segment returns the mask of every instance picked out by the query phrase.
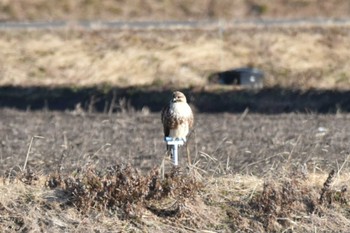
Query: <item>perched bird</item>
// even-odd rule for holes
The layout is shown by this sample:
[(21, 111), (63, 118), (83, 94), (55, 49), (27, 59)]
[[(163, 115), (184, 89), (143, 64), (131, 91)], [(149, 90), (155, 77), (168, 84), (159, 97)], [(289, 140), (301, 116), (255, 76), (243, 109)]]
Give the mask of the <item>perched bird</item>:
[(171, 137), (175, 139), (182, 140), (186, 141), (186, 138), (190, 130), (193, 125), (194, 119), (192, 111), (190, 107), (187, 102), (186, 97), (183, 93), (179, 91), (172, 92), (172, 97), (169, 104), (164, 107), (161, 114), (161, 119), (163, 124), (164, 134), (165, 137)]

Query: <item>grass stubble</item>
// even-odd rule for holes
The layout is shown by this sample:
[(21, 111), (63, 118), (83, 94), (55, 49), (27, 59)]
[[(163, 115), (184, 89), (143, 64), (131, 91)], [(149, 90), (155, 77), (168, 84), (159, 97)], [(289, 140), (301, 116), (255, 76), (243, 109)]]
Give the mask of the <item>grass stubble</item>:
[(216, 72), (239, 67), (252, 66), (265, 71), (265, 86), (269, 87), (278, 86), (305, 90), (310, 89), (347, 89), (350, 85), (347, 73), (349, 53), (349, 37), (347, 25), (339, 26), (334, 25), (318, 26), (303, 25), (295, 27), (234, 26), (224, 26), (205, 29), (181, 29), (109, 30), (100, 29), (94, 30), (82, 30), (74, 28), (70, 28), (59, 30), (33, 30), (3, 31), (0, 40), (0, 72), (2, 76), (0, 85), (57, 87), (64, 86), (73, 88), (94, 86), (119, 87), (136, 87), (141, 86), (186, 88), (190, 87), (211, 89), (213, 85), (210, 81), (211, 75)]
[(183, 168), (173, 168), (167, 171), (164, 178), (161, 178), (158, 167), (154, 167), (145, 175), (129, 164), (116, 164), (99, 170), (91, 163), (77, 169), (71, 173), (63, 173), (58, 170), (47, 175), (37, 173), (28, 167), (15, 172), (8, 171), (1, 177), (0, 188), (1, 195), (0, 200), (0, 231), (5, 232), (34, 232), (38, 231), (63, 232), (71, 231), (82, 232), (194, 232), (202, 231), (213, 232), (347, 232), (350, 228), (349, 216), (348, 191), (349, 174), (342, 171), (343, 165), (338, 171), (322, 172), (310, 172), (302, 168), (293, 168), (289, 165), (277, 175), (272, 173), (263, 177), (246, 174), (227, 174), (221, 169), (225, 166), (216, 160), (216, 174), (210, 174), (196, 167), (200, 162), (209, 162), (201, 159)]

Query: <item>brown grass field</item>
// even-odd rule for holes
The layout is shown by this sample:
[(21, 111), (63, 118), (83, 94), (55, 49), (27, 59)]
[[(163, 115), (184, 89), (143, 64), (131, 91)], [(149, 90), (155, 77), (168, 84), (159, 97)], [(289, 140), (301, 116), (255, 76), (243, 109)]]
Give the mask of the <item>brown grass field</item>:
[[(83, 232), (196, 232), (200, 231), (209, 232), (327, 232), (331, 231), (346, 232), (350, 229), (347, 185), (349, 181), (348, 148), (349, 115), (340, 113), (336, 115), (296, 114), (267, 115), (259, 114), (197, 114), (195, 128), (189, 138), (187, 149), (181, 148), (180, 170), (171, 171), (170, 162), (165, 160), (167, 170), (165, 179), (160, 178), (159, 169), (165, 153), (159, 114), (144, 112), (125, 112), (110, 115), (106, 114), (70, 111), (72, 112), (23, 112), (4, 108), (1, 112), (2, 120), (0, 125), (1, 151), (0, 168), (3, 172), (0, 184), (0, 231), (5, 232), (34, 232), (38, 231), (65, 232), (70, 231)], [(326, 183), (329, 172), (330, 177)]]
[(278, 86), (301, 89), (315, 88), (320, 89), (348, 89), (350, 85), (348, 74), (350, 53), (348, 49), (349, 45), (349, 26), (332, 26), (320, 27), (301, 26), (296, 28), (235, 27), (224, 28), (223, 32), (218, 28), (203, 30), (150, 30), (128, 31), (103, 30), (91, 31), (69, 29), (61, 31), (3, 31), (0, 40), (1, 66), (0, 73), (2, 77), (0, 85), (41, 86), (58, 86), (79, 87), (99, 85), (123, 87), (138, 86), (168, 87), (173, 86), (177, 88), (192, 87), (199, 87), (210, 88), (209, 77), (212, 73), (238, 67), (252, 66), (262, 69), (266, 74), (265, 86), (269, 87)]
[[(32, 1), (0, 1), (0, 21), (45, 21), (68, 20), (72, 26), (58, 30), (0, 30), (0, 232), (274, 232), (350, 232), (350, 216), (348, 184), (350, 175), (349, 158), (350, 104), (348, 100), (350, 87), (349, 68), (350, 52), (349, 25), (315, 25), (281, 26), (234, 25), (226, 23), (233, 19), (313, 18), (348, 18), (350, 3), (344, 0), (328, 1), (307, 0), (197, 1), (124, 0)], [(175, 169), (166, 157), (159, 112), (160, 106), (166, 103), (169, 92), (175, 89), (184, 90), (195, 111), (195, 126), (189, 136), (187, 146), (180, 148), (180, 166)], [(223, 20), (221, 25), (196, 29), (185, 28), (130, 30), (113, 30), (98, 28), (86, 30), (73, 25), (78, 20), (202, 20)], [(265, 72), (264, 90), (249, 90), (210, 83), (209, 77), (216, 72), (249, 65)], [(161, 163), (165, 163), (165, 177), (161, 175)]]

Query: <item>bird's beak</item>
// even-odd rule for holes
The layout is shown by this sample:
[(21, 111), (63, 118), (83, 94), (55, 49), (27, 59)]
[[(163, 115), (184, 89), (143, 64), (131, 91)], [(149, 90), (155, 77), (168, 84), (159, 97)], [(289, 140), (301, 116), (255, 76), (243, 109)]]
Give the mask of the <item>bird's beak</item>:
[(176, 102), (177, 98), (173, 98), (172, 101), (172, 102)]

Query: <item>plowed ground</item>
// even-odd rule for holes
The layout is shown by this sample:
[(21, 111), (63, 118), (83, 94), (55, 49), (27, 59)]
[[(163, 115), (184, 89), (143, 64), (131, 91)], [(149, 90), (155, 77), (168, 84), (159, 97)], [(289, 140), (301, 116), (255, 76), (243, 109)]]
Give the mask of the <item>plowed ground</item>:
[[(310, 170), (327, 172), (331, 169), (346, 169), (346, 164), (350, 139), (349, 135), (350, 127), (349, 121), (350, 115), (346, 114), (319, 115), (313, 114), (288, 114), (270, 115), (249, 113), (245, 114), (221, 114), (197, 114), (195, 127), (188, 139), (188, 146), (180, 149), (180, 163), (184, 168), (189, 162), (209, 174), (232, 173), (254, 174), (260, 176), (273, 172), (278, 172), (282, 169), (304, 167)], [(1, 109), (0, 134), (0, 171), (18, 170), (23, 167), (28, 153), (27, 167), (45, 174), (60, 170), (70, 172), (89, 163), (93, 163), (102, 168), (115, 163), (129, 163), (134, 167), (144, 172), (148, 172), (152, 168), (160, 164), (165, 155), (165, 145), (163, 141), (162, 128), (159, 113), (121, 113), (109, 115), (100, 113), (94, 114), (71, 112), (60, 112), (38, 111), (28, 112), (6, 109)]]

